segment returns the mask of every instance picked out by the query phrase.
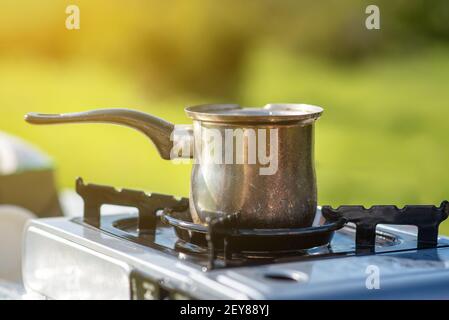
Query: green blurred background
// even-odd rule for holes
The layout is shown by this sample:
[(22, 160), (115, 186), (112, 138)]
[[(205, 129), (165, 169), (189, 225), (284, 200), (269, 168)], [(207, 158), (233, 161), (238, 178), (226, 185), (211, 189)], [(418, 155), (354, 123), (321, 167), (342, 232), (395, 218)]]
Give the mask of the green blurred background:
[[(437, 204), (449, 196), (449, 146), (447, 126), (449, 115), (449, 0), (343, 1), (279, 1), (193, 0), (187, 1), (25, 0), (0, 0), (0, 129), (27, 139), (52, 156), (56, 164), (60, 188), (72, 187), (78, 175), (90, 182), (182, 195), (188, 195), (190, 166), (172, 164), (159, 158), (155, 149), (145, 137), (127, 128), (108, 125), (74, 125), (43, 127), (28, 126), (22, 116), (31, 111), (54, 113), (88, 110), (93, 108), (126, 107), (143, 110), (176, 123), (189, 123), (183, 112), (184, 106), (203, 103), (234, 103), (256, 106), (277, 102), (308, 103), (323, 106), (326, 112), (316, 125), (316, 162), (320, 203), (336, 206), (342, 204), (393, 204), (422, 203)], [(380, 7), (381, 30), (365, 29), (365, 7), (374, 3)], [(81, 15), (81, 30), (65, 29), (66, 7), (71, 4), (79, 5)], [(442, 229), (449, 234), (449, 223)]]

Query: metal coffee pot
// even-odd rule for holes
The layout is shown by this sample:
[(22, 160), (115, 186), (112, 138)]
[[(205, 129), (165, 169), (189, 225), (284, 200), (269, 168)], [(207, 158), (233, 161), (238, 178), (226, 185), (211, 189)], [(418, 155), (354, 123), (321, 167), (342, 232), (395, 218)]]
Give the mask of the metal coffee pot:
[(62, 114), (42, 114), (30, 113), (26, 115), (26, 121), (33, 124), (51, 124), (85, 122), (94, 122), (120, 124), (136, 129), (151, 139), (162, 158), (178, 161), (183, 158), (193, 158), (190, 193), (190, 209), (193, 221), (202, 224), (207, 224), (208, 219), (228, 214), (237, 214), (239, 227), (246, 228), (279, 228), (311, 226), (315, 215), (317, 200), (313, 150), (314, 122), (324, 110), (319, 107), (301, 104), (269, 104), (262, 108), (242, 108), (238, 105), (222, 104), (213, 104), (188, 107), (185, 110), (188, 116), (193, 119), (193, 125), (175, 125), (154, 116), (140, 112), (126, 109), (102, 109), (78, 113)]

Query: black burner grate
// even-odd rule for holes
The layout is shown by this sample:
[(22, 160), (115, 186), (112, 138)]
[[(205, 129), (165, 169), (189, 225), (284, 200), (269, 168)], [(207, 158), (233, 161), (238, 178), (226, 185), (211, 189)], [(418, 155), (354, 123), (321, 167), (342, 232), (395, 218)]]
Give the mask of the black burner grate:
[(418, 248), (427, 248), (436, 247), (438, 242), (438, 231), (440, 223), (448, 217), (449, 210), (448, 201), (443, 201), (439, 207), (432, 205), (408, 205), (403, 208), (399, 208), (392, 205), (377, 205), (367, 209), (362, 206), (341, 206), (335, 210), (329, 206), (322, 206), (322, 215), (327, 219), (332, 219), (343, 218), (356, 225), (356, 253), (373, 253), (375, 250), (376, 228), (378, 224), (405, 225), (412, 225), (418, 227)]
[[(112, 187), (84, 183), (80, 177), (76, 184), (77, 193), (84, 199), (84, 222), (97, 228), (101, 228), (101, 215), (100, 210), (102, 205), (109, 204), (136, 207), (138, 211), (137, 232), (148, 240), (156, 231), (158, 219), (174, 227), (179, 238), (197, 245), (201, 245), (207, 248), (210, 268), (214, 268), (218, 253), (222, 254), (225, 262), (233, 260), (233, 254), (237, 254), (247, 251), (257, 251), (282, 252), (292, 250), (297, 250), (329, 244), (335, 230), (342, 228), (346, 223), (350, 222), (356, 224), (355, 248), (357, 254), (375, 253), (376, 228), (377, 224), (410, 225), (418, 226), (418, 248), (427, 248), (436, 247), (438, 242), (438, 230), (440, 223), (448, 217), (449, 209), (448, 201), (444, 201), (439, 207), (423, 205), (404, 206), (401, 210), (395, 206), (380, 205), (366, 209), (361, 206), (342, 206), (336, 209), (329, 206), (322, 207), (322, 213), (326, 220), (322, 226), (297, 229), (238, 229), (238, 215), (229, 215), (209, 221), (208, 226), (197, 225), (192, 222), (188, 215), (180, 216), (176, 213), (188, 212), (188, 199), (153, 193), (149, 194), (139, 191), (123, 189), (119, 191)], [(164, 210), (160, 218), (157, 214), (158, 210)]]
[[(330, 219), (321, 225), (303, 228), (263, 229), (246, 229), (238, 228), (238, 215), (230, 215), (208, 221), (208, 227), (189, 222), (189, 212), (177, 212), (173, 209), (167, 210), (167, 208), (162, 216), (162, 221), (174, 227), (179, 238), (185, 241), (208, 248), (209, 252), (210, 267), (214, 268), (214, 263), (219, 253), (222, 253), (225, 261), (231, 261), (234, 254), (250, 253), (260, 257), (264, 255), (287, 255), (311, 248), (328, 245), (332, 239), (334, 232), (344, 226), (347, 221), (343, 218)], [(173, 216), (180, 213), (185, 215), (176, 218)]]

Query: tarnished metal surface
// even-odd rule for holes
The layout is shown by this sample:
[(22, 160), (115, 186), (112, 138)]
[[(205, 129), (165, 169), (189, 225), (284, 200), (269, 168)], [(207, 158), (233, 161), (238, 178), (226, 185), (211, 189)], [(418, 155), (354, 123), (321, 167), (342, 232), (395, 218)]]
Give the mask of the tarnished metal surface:
[[(231, 129), (242, 129), (244, 137), (249, 135), (249, 131), (254, 129), (277, 130), (278, 139), (277, 144), (277, 170), (272, 175), (261, 175), (259, 170), (265, 166), (257, 160), (255, 164), (243, 165), (210, 162), (198, 160), (194, 165), (192, 171), (190, 198), (190, 205), (193, 221), (197, 223), (204, 223), (207, 217), (213, 215), (220, 215), (239, 212), (238, 224), (242, 227), (265, 228), (296, 227), (306, 227), (312, 224), (317, 203), (316, 194), (316, 182), (313, 157), (313, 124), (305, 125), (301, 123), (272, 125), (268, 124), (259, 124), (255, 126), (250, 124), (243, 124), (201, 123), (195, 120), (194, 127), (195, 141), (207, 141), (208, 129), (218, 130), (219, 134), (225, 137), (225, 131)], [(248, 140), (244, 139), (242, 148), (249, 151)], [(208, 153), (207, 145), (203, 143), (203, 151)], [(256, 143), (260, 143), (257, 136)]]

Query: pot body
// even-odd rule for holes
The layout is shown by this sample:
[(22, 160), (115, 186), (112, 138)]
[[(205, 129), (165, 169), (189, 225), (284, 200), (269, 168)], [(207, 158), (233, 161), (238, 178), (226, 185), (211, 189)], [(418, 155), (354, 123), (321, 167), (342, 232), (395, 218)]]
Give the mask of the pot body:
[[(283, 124), (235, 124), (194, 121), (195, 156), (191, 178), (190, 199), (190, 208), (194, 222), (205, 224), (208, 218), (213, 218), (220, 215), (238, 213), (238, 226), (244, 228), (270, 228), (303, 227), (311, 226), (315, 215), (317, 202), (316, 180), (314, 165), (314, 122), (291, 122)], [(221, 145), (215, 141), (221, 138)]]

